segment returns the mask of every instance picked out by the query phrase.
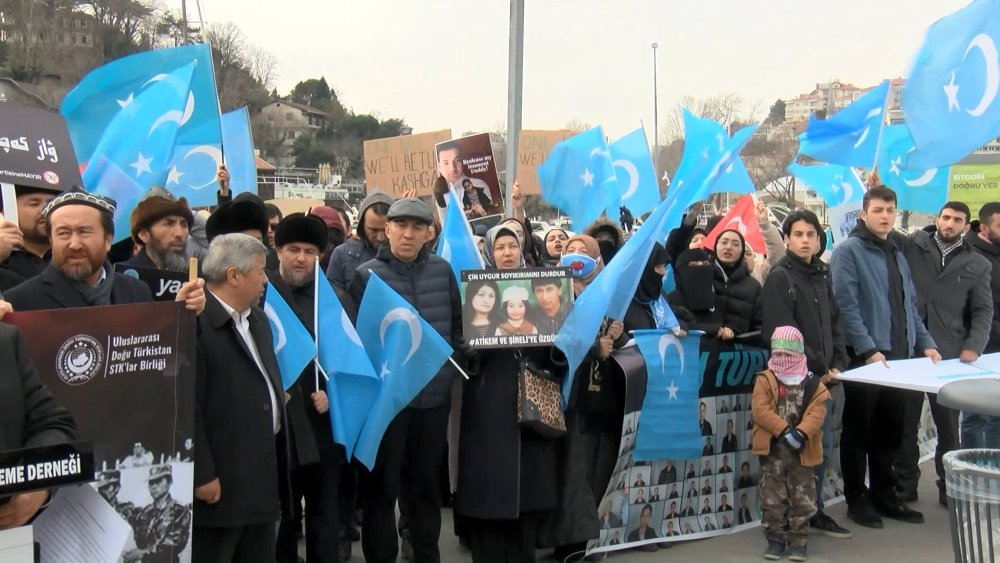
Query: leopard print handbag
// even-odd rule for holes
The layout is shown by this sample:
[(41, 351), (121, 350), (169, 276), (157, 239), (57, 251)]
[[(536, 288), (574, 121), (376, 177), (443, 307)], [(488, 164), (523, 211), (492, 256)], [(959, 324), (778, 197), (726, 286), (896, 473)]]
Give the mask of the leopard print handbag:
[(545, 438), (558, 438), (566, 433), (566, 425), (560, 402), (561, 396), (561, 387), (555, 376), (547, 370), (541, 369), (525, 358), (519, 356), (518, 381), (517, 419), (520, 425)]

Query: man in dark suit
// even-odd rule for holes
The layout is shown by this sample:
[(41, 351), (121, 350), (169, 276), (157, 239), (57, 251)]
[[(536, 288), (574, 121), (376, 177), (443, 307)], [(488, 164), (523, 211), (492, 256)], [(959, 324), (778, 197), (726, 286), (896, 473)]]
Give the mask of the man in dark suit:
[[(286, 409), (291, 443), (291, 478), (294, 510), (305, 500), (306, 560), (337, 561), (340, 535), (337, 514), (341, 466), (346, 462), (344, 448), (334, 443), (324, 377), (315, 378), (314, 366), (310, 363), (288, 391), (290, 396)], [(317, 258), (327, 246), (327, 225), (318, 216), (295, 213), (283, 218), (276, 227), (274, 237), (279, 263), (279, 271), (268, 271), (270, 282), (310, 333), (314, 334), (314, 319)], [(296, 562), (298, 544), (296, 531), (301, 530), (299, 518), (282, 519), (277, 538), (278, 562)], [(353, 310), (351, 304), (345, 303), (346, 295), (334, 289), (346, 312)], [(331, 284), (324, 274), (319, 279), (319, 283)]]
[[(29, 357), (19, 330), (11, 325), (0, 324), (0, 451), (52, 445), (74, 441), (77, 437), (75, 424), (69, 412), (58, 406), (38, 377)], [(15, 495), (4, 504), (0, 504), (0, 531), (23, 525), (33, 518), (49, 499), (49, 491), (42, 490)], [(9, 304), (0, 301), (0, 317), (11, 310)]]
[[(43, 212), (45, 225), (51, 241), (52, 262), (42, 273), (4, 293), (5, 297), (17, 311), (24, 311), (151, 302), (152, 296), (148, 286), (141, 281), (114, 272), (107, 258), (114, 236), (114, 222), (115, 202), (111, 199), (90, 194), (78, 188), (74, 188), (51, 200)], [(185, 301), (188, 309), (200, 313), (206, 304), (202, 279), (181, 285), (176, 301)]]
[(266, 286), (265, 264), (267, 249), (260, 241), (242, 233), (217, 236), (210, 245), (202, 268), (209, 287), (205, 312), (198, 318), (195, 437), (193, 560), (218, 562), (227, 561), (273, 563), (275, 559), (275, 526), (280, 514), (280, 501), (284, 472), (279, 470), (286, 458), (285, 425), (285, 400), (268, 320), (258, 305)]

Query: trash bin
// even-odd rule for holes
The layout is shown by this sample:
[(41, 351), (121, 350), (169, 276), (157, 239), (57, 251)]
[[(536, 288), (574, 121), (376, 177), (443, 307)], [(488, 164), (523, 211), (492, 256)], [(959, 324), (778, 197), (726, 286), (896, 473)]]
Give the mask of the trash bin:
[(955, 450), (944, 455), (943, 462), (945, 468), (951, 532), (956, 563), (993, 563), (1000, 554), (1000, 450), (990, 449)]

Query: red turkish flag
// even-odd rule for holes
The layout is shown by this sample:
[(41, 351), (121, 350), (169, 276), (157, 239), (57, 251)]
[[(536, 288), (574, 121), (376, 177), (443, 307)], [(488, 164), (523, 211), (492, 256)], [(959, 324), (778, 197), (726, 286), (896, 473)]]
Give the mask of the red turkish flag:
[(742, 234), (745, 240), (757, 254), (762, 254), (766, 252), (766, 245), (757, 220), (755, 211), (756, 205), (752, 194), (746, 194), (740, 198), (723, 219), (719, 222), (702, 243), (702, 247), (713, 252), (718, 236), (725, 230), (737, 230)]

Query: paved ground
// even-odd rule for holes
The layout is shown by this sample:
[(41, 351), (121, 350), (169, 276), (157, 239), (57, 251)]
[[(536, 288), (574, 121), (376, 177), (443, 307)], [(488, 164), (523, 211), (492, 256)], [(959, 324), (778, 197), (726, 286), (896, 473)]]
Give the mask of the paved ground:
[[(854, 532), (854, 538), (839, 540), (817, 535), (810, 538), (809, 553), (811, 563), (843, 563), (858, 562), (873, 563), (899, 561), (946, 563), (954, 560), (946, 509), (938, 504), (933, 463), (929, 461), (921, 466), (923, 473), (919, 490), (920, 500), (910, 506), (925, 513), (925, 524), (913, 525), (885, 519), (885, 529), (874, 530), (858, 526), (846, 518), (846, 505), (841, 503), (827, 508), (827, 512), (841, 524)], [(672, 548), (651, 552), (623, 551), (610, 553), (607, 559), (622, 563), (635, 562), (674, 561), (739, 562), (763, 560), (762, 555), (765, 544), (759, 527), (726, 536), (702, 540), (680, 542)], [(461, 547), (452, 532), (452, 512), (445, 509), (443, 516), (441, 543), (443, 563), (472, 561), (470, 554)], [(354, 543), (353, 562), (363, 561), (359, 543)], [(539, 551), (539, 560), (543, 562), (545, 553)], [(304, 546), (300, 545), (300, 553), (304, 553)]]

